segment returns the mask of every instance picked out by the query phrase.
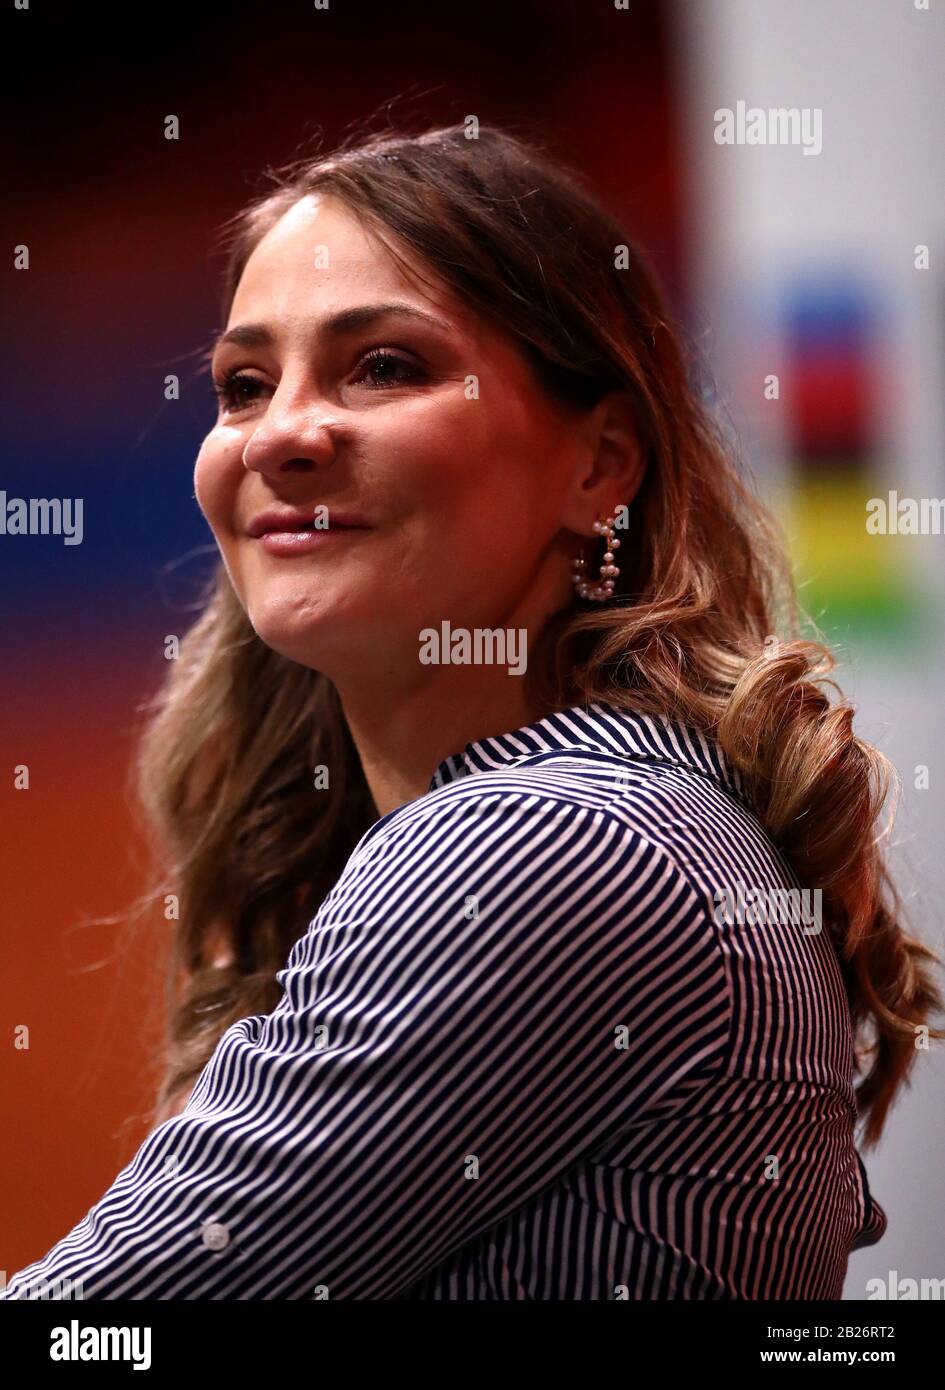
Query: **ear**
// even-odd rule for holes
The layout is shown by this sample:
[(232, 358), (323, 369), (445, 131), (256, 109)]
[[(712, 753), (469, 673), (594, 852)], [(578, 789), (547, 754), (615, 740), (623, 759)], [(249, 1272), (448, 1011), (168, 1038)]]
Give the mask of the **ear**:
[(646, 461), (633, 406), (626, 392), (614, 390), (601, 399), (582, 423), (580, 459), (575, 469), (563, 520), (564, 525), (584, 536), (593, 536), (593, 526), (598, 517), (610, 517), (619, 505), (629, 505), (642, 483)]

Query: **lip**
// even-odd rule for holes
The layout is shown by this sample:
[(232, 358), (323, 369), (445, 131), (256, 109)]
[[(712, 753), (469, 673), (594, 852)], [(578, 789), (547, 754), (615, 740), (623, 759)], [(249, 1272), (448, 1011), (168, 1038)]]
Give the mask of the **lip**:
[(330, 529), (293, 531), (272, 531), (264, 533), (253, 541), (268, 554), (278, 556), (291, 556), (303, 554), (326, 547), (331, 548), (357, 537), (364, 536), (370, 533), (369, 528), (336, 526)]
[(328, 526), (313, 530), (315, 506), (302, 508), (269, 508), (253, 517), (246, 528), (246, 535), (254, 540), (273, 535), (312, 535), (326, 537), (335, 532), (371, 529), (363, 517), (357, 514), (341, 512), (328, 507)]

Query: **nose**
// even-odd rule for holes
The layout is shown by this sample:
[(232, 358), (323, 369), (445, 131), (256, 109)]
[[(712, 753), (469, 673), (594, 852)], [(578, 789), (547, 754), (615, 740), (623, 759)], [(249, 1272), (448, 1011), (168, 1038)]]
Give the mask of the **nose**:
[(307, 472), (332, 463), (336, 457), (338, 420), (326, 402), (321, 402), (298, 389), (292, 392), (282, 390), (287, 385), (284, 378), (268, 403), (263, 418), (246, 443), (242, 460), (245, 468), (271, 478), (278, 478), (292, 472)]

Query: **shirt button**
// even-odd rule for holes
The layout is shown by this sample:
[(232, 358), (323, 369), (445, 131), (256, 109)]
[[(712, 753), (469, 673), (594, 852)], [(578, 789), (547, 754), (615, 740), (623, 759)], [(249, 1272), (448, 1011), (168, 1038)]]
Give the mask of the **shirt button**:
[(228, 1245), (230, 1238), (228, 1229), (222, 1223), (210, 1223), (204, 1226), (202, 1233), (203, 1244), (209, 1249), (216, 1251), (222, 1250)]

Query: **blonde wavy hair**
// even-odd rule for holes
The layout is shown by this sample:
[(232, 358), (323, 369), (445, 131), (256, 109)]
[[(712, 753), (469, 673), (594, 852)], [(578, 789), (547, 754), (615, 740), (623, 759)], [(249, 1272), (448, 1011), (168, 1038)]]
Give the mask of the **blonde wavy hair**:
[[(273, 184), (225, 226), (224, 324), (245, 263), (257, 243), (298, 198), (317, 190), (338, 197), (398, 257), (417, 258), (471, 305), (515, 336), (546, 389), (558, 398), (590, 407), (605, 391), (622, 388), (633, 403), (648, 462), (643, 484), (631, 503), (615, 599), (603, 607), (579, 600), (552, 617), (530, 652), (526, 695), (537, 717), (585, 699), (682, 718), (714, 737), (746, 781), (757, 815), (804, 885), (822, 889), (823, 915), (844, 973), (854, 1035), (858, 1104), (867, 1146), (879, 1139), (887, 1113), (915, 1058), (917, 1034), (943, 1003), (930, 971), (938, 956), (904, 931), (882, 851), (880, 817), (895, 775), (886, 758), (853, 734), (853, 710), (827, 676), (835, 661), (821, 641), (801, 636), (792, 581), (777, 526), (743, 478), (736, 451), (703, 402), (693, 352), (669, 317), (654, 275), (620, 223), (539, 145), (504, 130), (481, 127), (477, 140), (452, 125), (420, 132), (362, 135), (270, 174)], [(274, 976), (337, 879), (359, 837), (378, 817), (334, 688), (326, 676), (282, 658), (257, 638), (221, 564), (148, 715), (134, 769), (135, 784), (160, 857), (147, 905), (175, 893), (181, 905), (168, 977), (168, 1029), (157, 1081), (156, 1123), (181, 1107), (224, 1030), (242, 1017), (275, 1008), (281, 993)], [(330, 767), (330, 791), (313, 791), (312, 768)], [(620, 247), (629, 251), (627, 268), (614, 268)]]

